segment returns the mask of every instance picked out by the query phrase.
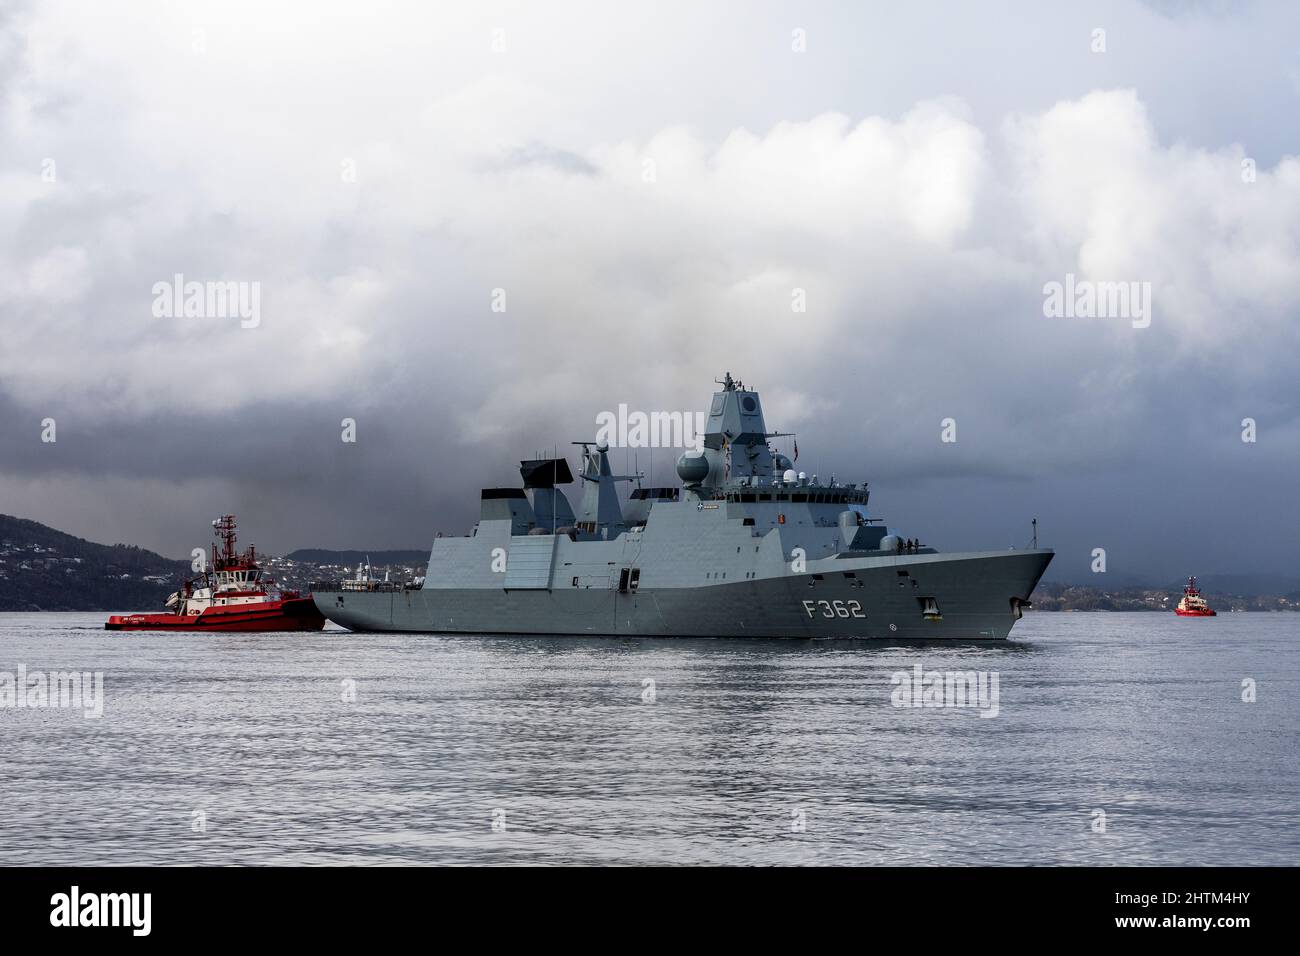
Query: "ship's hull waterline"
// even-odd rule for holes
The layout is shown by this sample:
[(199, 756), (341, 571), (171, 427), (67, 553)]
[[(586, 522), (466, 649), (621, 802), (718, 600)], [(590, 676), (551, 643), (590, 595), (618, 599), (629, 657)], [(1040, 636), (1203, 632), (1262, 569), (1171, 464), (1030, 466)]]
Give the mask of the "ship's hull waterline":
[(317, 591), (313, 596), (323, 615), (353, 631), (576, 636), (935, 640), (1005, 640), (1053, 555), (1050, 549), (918, 555), (817, 561), (806, 573), (719, 583), (708, 587), (642, 588), (632, 594), (608, 588), (566, 586), (538, 589), (428, 587), (387, 591)]

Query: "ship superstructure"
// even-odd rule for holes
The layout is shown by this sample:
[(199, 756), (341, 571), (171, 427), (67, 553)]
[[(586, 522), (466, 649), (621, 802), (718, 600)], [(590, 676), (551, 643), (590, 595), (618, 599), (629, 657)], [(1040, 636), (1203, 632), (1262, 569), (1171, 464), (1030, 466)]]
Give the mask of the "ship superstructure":
[[(1048, 549), (946, 553), (893, 532), (868, 513), (869, 491), (866, 482), (845, 484), (800, 472), (771, 443), (788, 435), (767, 430), (759, 394), (727, 374), (712, 398), (701, 449), (684, 453), (676, 463), (679, 486), (643, 488), (638, 475), (613, 474), (606, 445), (580, 441), (577, 507), (563, 491), (576, 480), (565, 458), (523, 460), (521, 486), (482, 489), (479, 521), (468, 536), (436, 539), (422, 585), (359, 593), (342, 587), (314, 588), (320, 611), (341, 625), (355, 630), (582, 635), (1001, 639), (1007, 637), (1054, 553)], [(625, 502), (619, 499), (621, 485), (638, 482)]]

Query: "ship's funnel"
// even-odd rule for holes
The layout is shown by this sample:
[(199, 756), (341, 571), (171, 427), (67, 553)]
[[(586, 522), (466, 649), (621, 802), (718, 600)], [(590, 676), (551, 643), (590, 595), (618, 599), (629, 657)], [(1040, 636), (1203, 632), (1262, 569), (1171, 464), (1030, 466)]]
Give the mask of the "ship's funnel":
[(569, 501), (560, 489), (552, 487), (535, 487), (531, 489), (533, 507), (537, 527), (549, 531), (575, 525), (575, 516)]
[(511, 535), (526, 535), (535, 523), (534, 512), (522, 489), (512, 488), (484, 488), (481, 493), (480, 522), (491, 521), (511, 521)]
[(545, 458), (521, 461), (520, 472), (532, 503), (537, 530), (553, 531), (558, 528), (572, 526), (575, 522), (574, 513), (565, 495), (555, 486), (572, 483), (574, 479), (567, 460), (563, 458)]
[(541, 488), (549, 488), (562, 484), (572, 483), (574, 479), (567, 460), (562, 458), (521, 460), (520, 472), (526, 489)]

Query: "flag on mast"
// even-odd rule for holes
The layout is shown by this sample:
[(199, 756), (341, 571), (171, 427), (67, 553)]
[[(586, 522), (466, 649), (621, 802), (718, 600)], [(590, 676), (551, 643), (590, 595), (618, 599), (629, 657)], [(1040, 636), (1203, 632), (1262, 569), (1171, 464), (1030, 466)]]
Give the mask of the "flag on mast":
[(793, 457), (793, 461), (797, 462), (799, 456), (797, 437), (794, 441)]

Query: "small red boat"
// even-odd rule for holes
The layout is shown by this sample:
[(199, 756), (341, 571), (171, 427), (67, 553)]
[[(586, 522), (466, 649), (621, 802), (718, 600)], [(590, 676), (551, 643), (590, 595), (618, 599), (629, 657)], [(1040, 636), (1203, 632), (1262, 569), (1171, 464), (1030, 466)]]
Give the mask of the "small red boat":
[(1196, 579), (1194, 576), (1189, 578), (1188, 584), (1185, 588), (1183, 597), (1175, 609), (1175, 613), (1180, 616), (1217, 616), (1216, 612), (1208, 606), (1196, 585)]
[(105, 625), (106, 630), (162, 630), (246, 632), (293, 631), (319, 631), (327, 622), (310, 595), (302, 596), (296, 591), (279, 589), (270, 577), (265, 577), (256, 560), (255, 548), (251, 546), (242, 553), (236, 551), (236, 525), (234, 515), (225, 515), (212, 523), (222, 549), (213, 544), (211, 566), (168, 598), (166, 612), (111, 615)]

